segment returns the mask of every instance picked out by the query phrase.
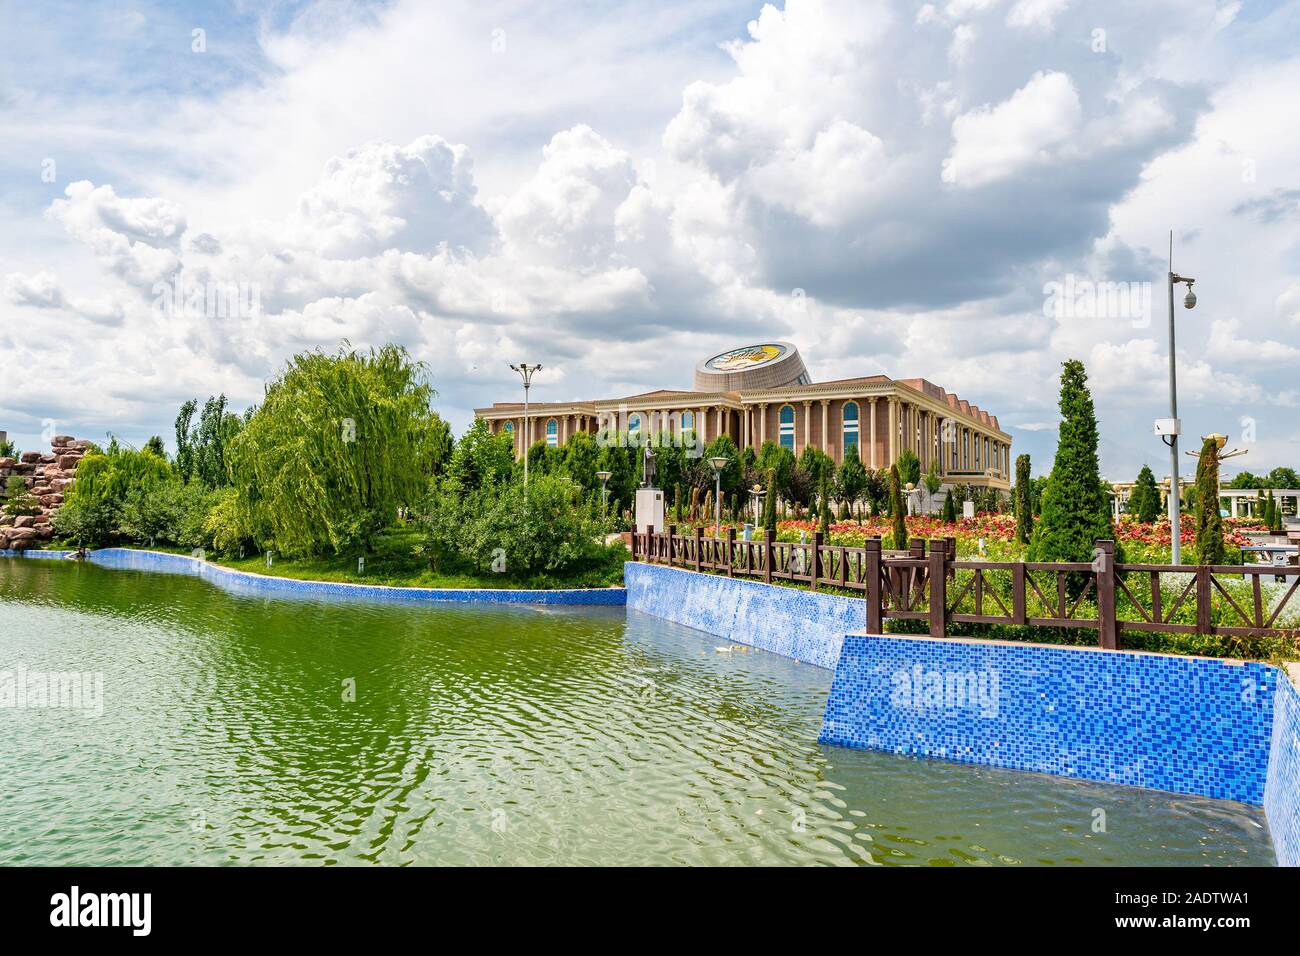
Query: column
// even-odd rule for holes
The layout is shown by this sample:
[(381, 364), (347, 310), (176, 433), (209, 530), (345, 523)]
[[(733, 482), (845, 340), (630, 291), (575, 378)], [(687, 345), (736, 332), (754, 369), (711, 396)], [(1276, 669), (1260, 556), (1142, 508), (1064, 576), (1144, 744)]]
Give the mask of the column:
[(888, 401), (888, 431), (886, 451), (887, 467), (896, 461), (898, 451), (897, 447), (898, 417), (897, 399), (890, 397)]
[(744, 405), (740, 411), (740, 446), (741, 450), (749, 446), (750, 430), (750, 408)]
[[(873, 397), (868, 401), (870, 412), (870, 464), (873, 470), (878, 468), (877, 437), (876, 412), (877, 398)], [(863, 407), (861, 401), (859, 404), (860, 409)]]
[(724, 422), (724, 416), (726, 412), (725, 406), (719, 405), (717, 408), (717, 436), (720, 436), (725, 433), (726, 429)]
[(829, 414), (828, 412), (830, 401), (826, 399), (821, 399), (822, 439), (822, 451), (827, 454), (831, 454), (829, 436)]
[[(812, 403), (810, 399), (803, 402), (804, 414), (805, 433), (804, 440), (804, 448), (811, 447), (811, 407)], [(823, 427), (823, 436), (824, 434), (824, 425)]]
[(697, 443), (702, 447), (708, 442), (707, 431), (707, 407), (701, 406), (695, 410), (695, 427)]
[(759, 434), (758, 445), (760, 449), (766, 440), (766, 415), (767, 403), (760, 403), (758, 407), (760, 416), (759, 423)]

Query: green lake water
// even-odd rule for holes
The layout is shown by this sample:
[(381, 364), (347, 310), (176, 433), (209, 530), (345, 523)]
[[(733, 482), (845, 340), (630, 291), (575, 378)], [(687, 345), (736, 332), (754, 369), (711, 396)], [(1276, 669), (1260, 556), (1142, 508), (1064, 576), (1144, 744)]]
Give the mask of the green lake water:
[(1126, 788), (820, 746), (816, 741), (831, 674), (763, 652), (719, 651), (717, 638), (622, 609), (515, 608), (376, 604), (236, 596), (189, 577), (109, 570), (67, 562), (0, 558), (0, 671), (103, 673), (102, 711), (0, 707), (0, 864), (860, 864), (979, 865), (1272, 864), (1273, 856), (1260, 808)]

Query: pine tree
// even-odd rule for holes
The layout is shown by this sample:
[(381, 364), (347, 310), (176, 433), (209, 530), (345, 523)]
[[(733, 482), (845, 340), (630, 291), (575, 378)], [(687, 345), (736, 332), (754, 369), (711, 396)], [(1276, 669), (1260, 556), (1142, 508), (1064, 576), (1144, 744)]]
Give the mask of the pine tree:
[(1033, 522), (1030, 503), (1031, 475), (1031, 462), (1029, 454), (1020, 454), (1016, 460), (1015, 513), (1017, 528), (1017, 539), (1023, 544), (1028, 544), (1031, 538)]
[(1155, 482), (1154, 475), (1150, 467), (1144, 464), (1137, 477), (1130, 501), (1130, 513), (1134, 515), (1141, 521), (1147, 523), (1155, 522), (1160, 517), (1160, 494)]
[[(1099, 471), (1097, 422), (1083, 363), (1077, 360), (1068, 360), (1063, 365), (1060, 392), (1061, 419), (1057, 448), (1052, 470), (1042, 495), (1041, 516), (1034, 528), (1027, 554), (1028, 560), (1036, 562), (1083, 562), (1092, 560), (1096, 539), (1114, 537), (1112, 518)], [(1085, 576), (1079, 575), (1076, 581), (1072, 575), (1069, 587), (1075, 591), (1083, 586)]]
[(891, 511), (892, 525), (893, 547), (898, 550), (904, 550), (907, 546), (907, 531), (905, 518), (906, 508), (903, 500), (901, 479), (897, 465), (891, 465), (889, 476), (889, 499)]
[(1222, 520), (1219, 509), (1219, 450), (1216, 439), (1212, 437), (1204, 440), (1196, 472), (1196, 485), (1195, 538), (1199, 565), (1219, 565), (1225, 562), (1226, 549), (1223, 534)]

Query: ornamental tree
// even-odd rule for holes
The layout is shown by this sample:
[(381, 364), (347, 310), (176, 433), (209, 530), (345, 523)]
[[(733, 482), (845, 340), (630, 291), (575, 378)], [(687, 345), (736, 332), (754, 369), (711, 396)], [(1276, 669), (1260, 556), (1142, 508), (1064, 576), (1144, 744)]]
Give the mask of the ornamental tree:
[(1129, 512), (1145, 523), (1157, 521), (1161, 512), (1161, 497), (1155, 481), (1154, 475), (1150, 467), (1144, 464), (1138, 475), (1129, 503)]
[(1023, 544), (1029, 544), (1032, 535), (1033, 519), (1031, 504), (1031, 460), (1029, 454), (1020, 454), (1016, 460), (1016, 481), (1014, 493), (1017, 540)]
[(889, 472), (889, 497), (892, 521), (892, 529), (893, 545), (895, 549), (901, 550), (907, 548), (906, 507), (903, 500), (901, 477), (897, 465), (891, 465)]
[(434, 394), (422, 363), (415, 363), (402, 347), (390, 344), (364, 354), (346, 347), (333, 355), (317, 351), (301, 353), (290, 360), (280, 377), (268, 385), (263, 403), (225, 450), (232, 482), (249, 513), (269, 529), (275, 547), (286, 555), (340, 552), (355, 545), (370, 547), (376, 535), (395, 519), (398, 508), (418, 505), (425, 496), (428, 480), (421, 463), (433, 417), (428, 403)]
[[(1099, 470), (1097, 421), (1083, 363), (1072, 359), (1063, 363), (1059, 403), (1061, 418), (1055, 459), (1042, 496), (1041, 515), (1033, 531), (1026, 558), (1033, 562), (1087, 562), (1092, 560), (1096, 539), (1114, 537), (1113, 523)], [(1071, 590), (1083, 587), (1081, 580), (1071, 580)]]
[(1196, 472), (1195, 540), (1199, 565), (1222, 565), (1226, 559), (1226, 550), (1223, 533), (1223, 526), (1219, 508), (1219, 447), (1215, 438), (1211, 437), (1203, 441)]

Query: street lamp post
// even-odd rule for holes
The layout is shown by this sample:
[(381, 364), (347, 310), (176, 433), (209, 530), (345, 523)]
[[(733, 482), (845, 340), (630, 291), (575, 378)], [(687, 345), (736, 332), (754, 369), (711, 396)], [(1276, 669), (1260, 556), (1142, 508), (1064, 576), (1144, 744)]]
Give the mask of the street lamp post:
[[(1178, 275), (1172, 269), (1172, 252), (1173, 236), (1170, 232), (1170, 246), (1169, 271), (1167, 275), (1169, 358), (1170, 420), (1161, 437), (1170, 448), (1171, 462), (1170, 489), (1168, 497), (1168, 510), (1171, 527), (1171, 556), (1173, 565), (1180, 565), (1181, 540), (1180, 493), (1178, 450), (1179, 427), (1176, 388), (1174, 285), (1184, 282), (1188, 288), (1184, 301), (1184, 307), (1190, 310), (1196, 305), (1197, 299), (1192, 289), (1195, 279)], [(1157, 422), (1157, 434), (1162, 432)]]
[(716, 456), (709, 459), (715, 473), (715, 511), (716, 515), (715, 528), (715, 537), (720, 538), (721, 534), (720, 528), (721, 520), (721, 493), (720, 484), (722, 471), (731, 460), (728, 456)]
[(602, 483), (602, 516), (607, 511), (607, 483), (613, 473), (609, 471), (598, 471), (595, 476), (600, 479)]
[(529, 365), (525, 362), (518, 365), (511, 364), (510, 367), (520, 375), (522, 379), (524, 391), (523, 451), (524, 465), (524, 487), (526, 495), (528, 484), (528, 465), (530, 432), (529, 421), (529, 392), (532, 375), (543, 368), (540, 364)]

